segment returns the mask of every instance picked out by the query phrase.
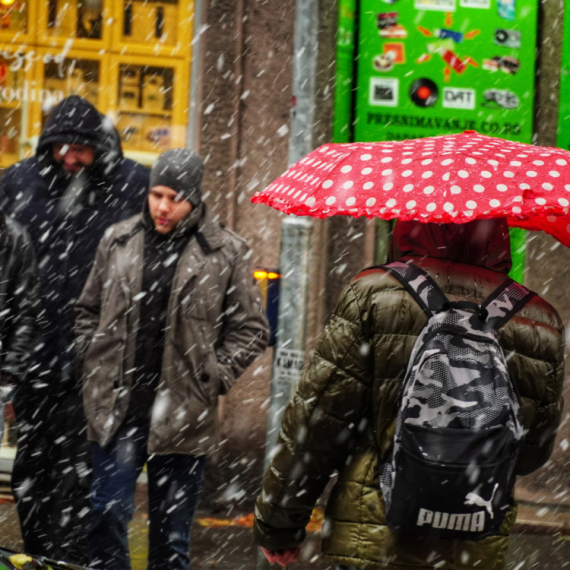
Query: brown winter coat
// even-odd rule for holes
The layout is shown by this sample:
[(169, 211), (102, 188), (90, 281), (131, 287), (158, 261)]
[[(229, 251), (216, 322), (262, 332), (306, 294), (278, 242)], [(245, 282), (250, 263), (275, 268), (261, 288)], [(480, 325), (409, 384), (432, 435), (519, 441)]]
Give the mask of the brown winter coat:
[[(262, 311), (259, 288), (254, 282), (249, 260), (251, 253), (241, 238), (212, 219), (207, 211), (198, 224), (197, 235), (189, 241), (178, 261), (169, 301), (162, 371), (152, 411), (148, 448), (149, 453), (207, 454), (215, 446), (218, 436), (218, 396), (227, 392), (242, 372), (265, 348), (268, 336), (266, 321)], [(144, 233), (140, 215), (110, 227), (99, 244), (94, 266), (76, 307), (76, 327), (78, 360), (83, 372), (83, 397), (88, 426), (88, 439), (105, 446), (125, 419), (129, 402), (140, 314)]]
[[(377, 267), (359, 274), (345, 289), (313, 355), (295, 395), (284, 416), (279, 450), (264, 477), (262, 494), (257, 500), (255, 533), (257, 543), (272, 550), (290, 548), (302, 541), (312, 508), (336, 469), (340, 475), (328, 502), (323, 537), (323, 552), (330, 562), (366, 569), (394, 568), (400, 570), (439, 568), (445, 570), (475, 568), (495, 570), (503, 567), (509, 533), (516, 516), (516, 505), (507, 514), (500, 535), (473, 542), (399, 536), (385, 526), (385, 506), (379, 487), (378, 455), (389, 451), (394, 433), (398, 391), (414, 344), (427, 319), (421, 309), (395, 278)], [(564, 328), (555, 309), (536, 296), (500, 330), (500, 340), (508, 358), (509, 371), (521, 395), (526, 434), (517, 473), (528, 474), (542, 465), (551, 453), (562, 410)], [(396, 233), (396, 245), (391, 251), (425, 268), (451, 300), (483, 301), (503, 282), (510, 263), (506, 239), (473, 247), (471, 251), (449, 247), (463, 240), (454, 227), (447, 236), (444, 228), (429, 237), (425, 225), (416, 238)], [(445, 259), (446, 255), (452, 258), (463, 256), (470, 264)]]

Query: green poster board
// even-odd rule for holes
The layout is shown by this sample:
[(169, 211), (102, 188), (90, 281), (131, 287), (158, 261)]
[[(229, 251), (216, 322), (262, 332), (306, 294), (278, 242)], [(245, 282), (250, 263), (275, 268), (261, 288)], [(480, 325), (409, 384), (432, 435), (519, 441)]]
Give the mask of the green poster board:
[(570, 2), (566, 0), (565, 4), (562, 53), (561, 64), (560, 90), (559, 111), (557, 139), (557, 147), (570, 151)]
[(480, 133), (521, 142), (532, 142), (537, 11), (537, 0), (361, 0), (359, 18), (359, 50), (355, 123), (355, 141), (399, 140), (474, 130)]
[(336, 53), (336, 76), (334, 102), (333, 141), (337, 143), (343, 143), (352, 142), (353, 98), (353, 91), (354, 77), (356, 68), (354, 55), (355, 45), (356, 16), (357, 0), (339, 0), (338, 7), (338, 23)]
[[(537, 4), (528, 0), (503, 3), (496, 0), (449, 0), (445, 2), (408, 0), (361, 0), (358, 14), (356, 0), (339, 0), (335, 102), (333, 137), (334, 142), (397, 140), (472, 130), (521, 142), (532, 143), (534, 91), (534, 69), (537, 17)], [(523, 283), (526, 245), (526, 231), (515, 228), (510, 231), (513, 266), (510, 277)], [(570, 17), (565, 23), (567, 41), (564, 46), (565, 77), (563, 68), (562, 89), (566, 88), (566, 109), (561, 105), (561, 121), (566, 120), (565, 134), (570, 145)], [(437, 85), (438, 96), (432, 105), (417, 105), (409, 96), (413, 82), (427, 77)], [(382, 85), (382, 78), (397, 79), (398, 97), (394, 105), (371, 104), (371, 85)], [(455, 71), (441, 55), (443, 49), (452, 45), (448, 41), (428, 48), (427, 44), (440, 40), (442, 35), (453, 42), (453, 52), (466, 66), (446, 56), (462, 73)], [(354, 34), (359, 29), (356, 78), (354, 60)], [(352, 98), (356, 87), (356, 110)], [(512, 66), (518, 61), (521, 66), (515, 70)], [(517, 108), (505, 108), (516, 103)]]

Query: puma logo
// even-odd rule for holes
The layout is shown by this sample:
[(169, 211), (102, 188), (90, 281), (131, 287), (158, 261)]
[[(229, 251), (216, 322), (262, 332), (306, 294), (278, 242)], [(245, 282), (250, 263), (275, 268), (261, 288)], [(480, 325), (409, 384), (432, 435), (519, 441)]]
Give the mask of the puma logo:
[(473, 505), (485, 508), (489, 514), (491, 519), (494, 519), (494, 514), (492, 504), (496, 491), (500, 485), (497, 482), (494, 487), (493, 492), (491, 497), (488, 501), (484, 500), (481, 496), (474, 492), (471, 492), (466, 495), (465, 505)]
[(478, 511), (472, 514), (466, 513), (449, 513), (436, 511), (432, 511), (420, 508), (418, 513), (417, 526), (422, 526), (426, 525), (436, 529), (442, 529), (469, 532), (483, 532), (485, 528), (485, 511)]

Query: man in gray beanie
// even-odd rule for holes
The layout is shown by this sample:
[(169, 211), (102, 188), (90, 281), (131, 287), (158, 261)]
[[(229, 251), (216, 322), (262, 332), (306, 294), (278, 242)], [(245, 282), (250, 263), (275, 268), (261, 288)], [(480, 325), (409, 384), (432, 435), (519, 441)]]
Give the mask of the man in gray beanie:
[(201, 184), (204, 168), (202, 159), (196, 152), (186, 149), (172, 149), (165, 152), (161, 155), (153, 166), (151, 172), (150, 187), (159, 186), (165, 186), (174, 190), (182, 197), (192, 204), (193, 207), (197, 207), (200, 203), (202, 194), (201, 189)]
[(243, 239), (214, 221), (201, 197), (202, 161), (197, 154), (186, 149), (173, 149), (162, 154), (152, 168), (150, 189), (142, 214), (110, 227), (99, 245), (95, 263), (76, 308), (77, 353), (83, 376), (83, 399), (93, 457), (93, 476), (89, 532), (90, 568), (110, 570), (130, 569), (127, 526), (133, 512), (135, 483), (146, 462), (149, 481), (149, 569), (187, 570), (189, 563), (189, 532), (198, 500), (206, 456), (217, 448), (219, 433), (217, 406), (219, 395), (226, 394), (246, 367), (264, 350), (269, 336), (258, 289), (253, 279), (248, 250)]

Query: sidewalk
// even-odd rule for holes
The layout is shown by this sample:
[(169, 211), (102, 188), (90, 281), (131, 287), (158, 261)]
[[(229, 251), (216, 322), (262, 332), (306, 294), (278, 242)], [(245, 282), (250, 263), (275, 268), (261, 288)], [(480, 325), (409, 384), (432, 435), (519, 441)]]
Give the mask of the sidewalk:
[[(534, 568), (559, 569), (570, 568), (570, 509), (565, 509), (527, 505), (520, 505), (518, 522), (512, 539), (508, 566), (509, 570), (530, 570)], [(254, 570), (256, 566), (257, 549), (253, 543), (251, 528), (237, 526), (201, 526), (201, 523), (211, 524), (212, 514), (199, 510), (192, 531), (192, 570)], [(310, 533), (303, 546), (301, 562), (287, 567), (292, 570), (333, 570), (332, 566), (324, 561), (320, 555), (320, 533)], [(131, 527), (131, 538), (133, 561), (133, 570), (144, 570), (146, 561), (146, 518), (139, 511)], [(228, 523), (229, 519), (218, 519), (219, 523)], [(276, 569), (281, 567), (271, 566)]]
[[(523, 504), (520, 508), (518, 522), (512, 539), (508, 566), (509, 570), (528, 570), (535, 568), (570, 569), (570, 508)], [(257, 549), (253, 543), (251, 527), (234, 525), (248, 525), (252, 519), (248, 513), (232, 514), (232, 518), (225, 518), (199, 509), (192, 531), (191, 541), (192, 559), (192, 570), (255, 570)], [(147, 548), (146, 544), (148, 532), (145, 508), (145, 486), (140, 484), (137, 493), (137, 508), (130, 530), (130, 540), (133, 564), (131, 570), (145, 570)], [(17, 550), (22, 548), (15, 508), (13, 502), (2, 502), (0, 506), (0, 545)], [(303, 547), (301, 562), (288, 566), (292, 570), (334, 570), (320, 556), (320, 533), (310, 533)]]

